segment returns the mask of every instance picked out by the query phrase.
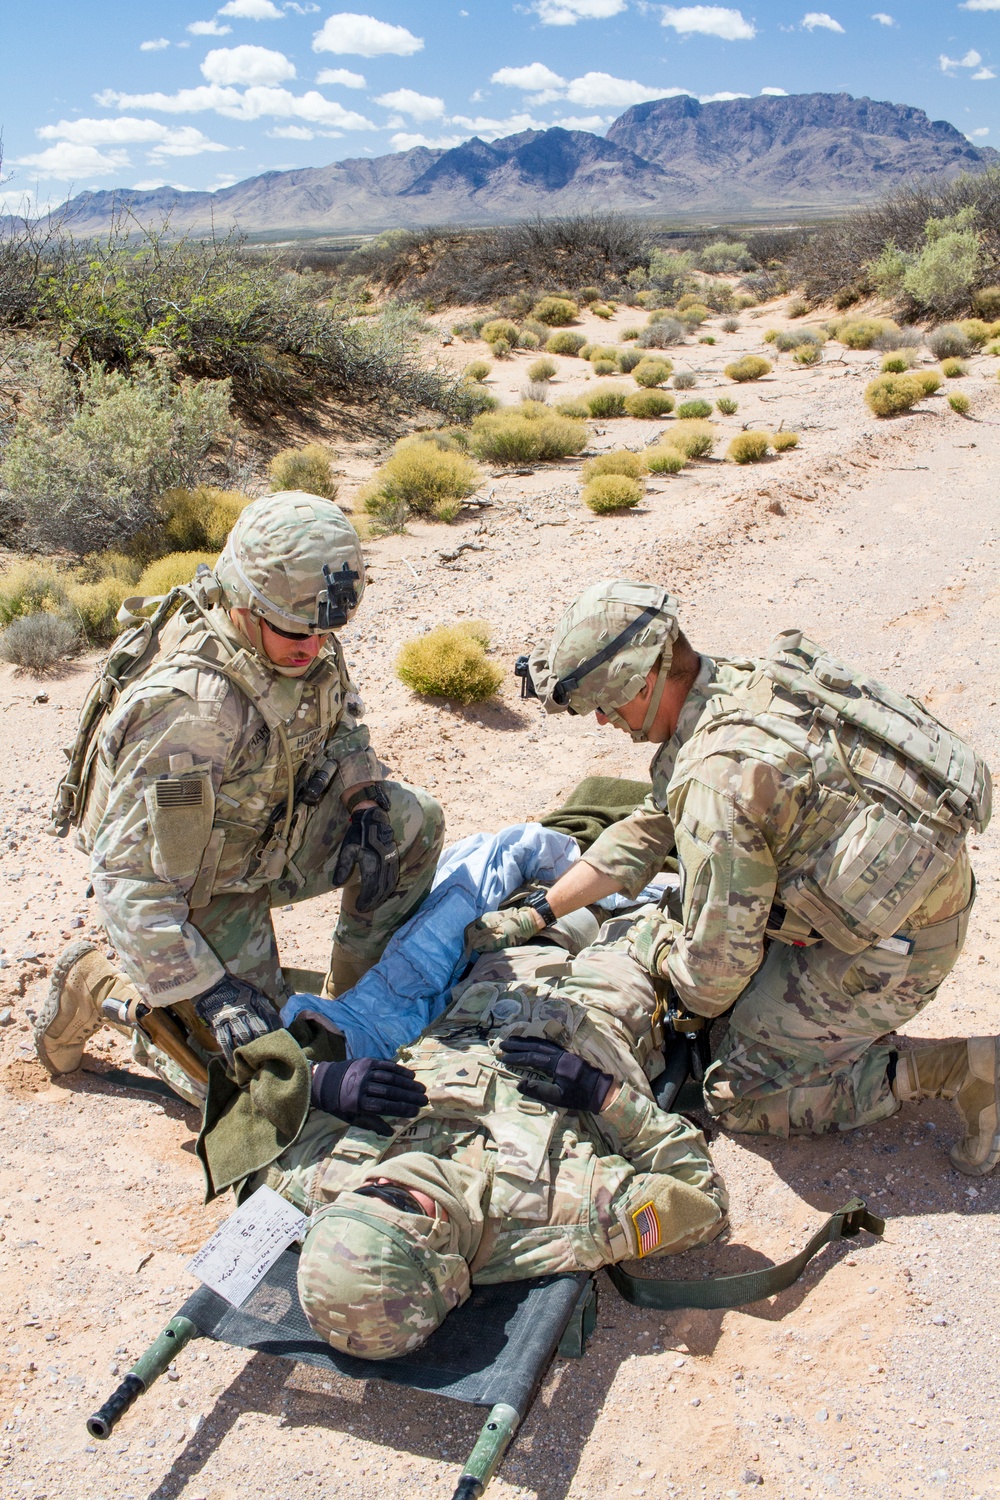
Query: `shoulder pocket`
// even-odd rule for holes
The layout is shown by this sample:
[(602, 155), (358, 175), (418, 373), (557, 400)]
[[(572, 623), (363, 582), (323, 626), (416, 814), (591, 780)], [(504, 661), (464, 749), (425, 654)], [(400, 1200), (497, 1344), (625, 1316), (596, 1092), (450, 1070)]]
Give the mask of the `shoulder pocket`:
[(155, 874), (162, 879), (179, 883), (194, 879), (200, 867), (213, 824), (215, 805), (214, 789), (209, 775), (205, 773), (161, 778), (147, 786), (144, 794), (152, 839), (152, 865)]

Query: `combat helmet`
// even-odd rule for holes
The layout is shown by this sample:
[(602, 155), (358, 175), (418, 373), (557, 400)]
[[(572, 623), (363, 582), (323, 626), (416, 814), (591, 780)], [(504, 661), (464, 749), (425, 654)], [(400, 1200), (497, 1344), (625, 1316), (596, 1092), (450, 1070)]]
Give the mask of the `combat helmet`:
[(450, 1310), (467, 1300), (471, 1287), (468, 1263), (455, 1249), (455, 1228), (446, 1218), (428, 1218), (358, 1192), (345, 1192), (314, 1217), (304, 1243), (298, 1271), (298, 1287), (302, 1307), (312, 1328), (337, 1350), (366, 1359), (389, 1359), (418, 1348), (444, 1320)]
[[(608, 719), (638, 742), (646, 740), (657, 714), (671, 666), (673, 644), (678, 636), (677, 601), (661, 586), (621, 580), (601, 582), (584, 591), (564, 614), (547, 648), (539, 648), (527, 659), (526, 670), (531, 685), (548, 713), (566, 712), (583, 715), (600, 710)], [(617, 710), (634, 699), (645, 687), (648, 673), (658, 666), (658, 675), (641, 730), (632, 730)]]
[(253, 617), (284, 631), (327, 633), (347, 623), (358, 607), (365, 587), (365, 572), (359, 537), (342, 511), (329, 500), (300, 491), (288, 491), (256, 499), (244, 509), (233, 528), (213, 571), (225, 595), (227, 607), (247, 609)]

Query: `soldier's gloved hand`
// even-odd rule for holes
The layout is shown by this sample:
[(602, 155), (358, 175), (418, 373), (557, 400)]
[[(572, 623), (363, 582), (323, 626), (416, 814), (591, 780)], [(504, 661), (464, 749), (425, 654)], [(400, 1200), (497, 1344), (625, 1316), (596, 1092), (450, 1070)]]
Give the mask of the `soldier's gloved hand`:
[(311, 1099), (314, 1106), (351, 1123), (371, 1115), (413, 1119), (428, 1102), (425, 1086), (416, 1079), (412, 1071), (391, 1061), (371, 1058), (360, 1058), (349, 1061), (320, 1063), (312, 1070)]
[(355, 904), (361, 914), (373, 911), (396, 891), (399, 877), (399, 859), (397, 845), (387, 813), (379, 806), (355, 810), (344, 837), (332, 878), (334, 886), (345, 885), (356, 867), (360, 870), (360, 888)]
[(510, 1036), (502, 1040), (500, 1050), (503, 1061), (512, 1068), (528, 1068), (546, 1075), (552, 1081), (522, 1080), (517, 1089), (523, 1096), (552, 1106), (577, 1111), (599, 1113), (615, 1080), (612, 1076), (594, 1067), (575, 1054), (548, 1040), (538, 1038)]
[(465, 951), (467, 955), (497, 952), (510, 947), (520, 946), (532, 941), (541, 930), (537, 915), (532, 907), (519, 907), (486, 913), (479, 919), (469, 924), (465, 930)]
[(666, 964), (671, 945), (678, 929), (678, 924), (659, 908), (644, 910), (632, 924), (627, 934), (630, 947), (630, 955), (650, 974), (657, 977), (666, 977)]
[(232, 1066), (235, 1049), (271, 1032), (281, 1029), (281, 1022), (274, 1008), (263, 994), (253, 986), (227, 973), (216, 985), (193, 1000), (193, 1007), (197, 1015), (211, 1030), (229, 1065)]

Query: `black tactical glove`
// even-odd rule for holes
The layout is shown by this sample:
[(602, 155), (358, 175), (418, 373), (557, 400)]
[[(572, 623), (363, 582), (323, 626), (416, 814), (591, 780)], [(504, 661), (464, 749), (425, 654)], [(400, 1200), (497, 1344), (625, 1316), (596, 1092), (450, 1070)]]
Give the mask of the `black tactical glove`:
[(518, 1091), (525, 1097), (555, 1107), (576, 1111), (599, 1113), (615, 1080), (612, 1076), (592, 1066), (573, 1053), (548, 1040), (539, 1038), (511, 1036), (501, 1042), (501, 1057), (508, 1066), (517, 1069), (528, 1068), (546, 1075), (552, 1082), (525, 1079), (518, 1084)]
[(197, 1015), (211, 1030), (229, 1065), (233, 1065), (233, 1054), (235, 1049), (282, 1027), (275, 1009), (264, 995), (253, 986), (228, 973), (215, 986), (193, 1000), (193, 1007)]
[(410, 1070), (391, 1061), (371, 1058), (361, 1058), (350, 1061), (318, 1063), (312, 1072), (311, 1101), (315, 1107), (351, 1123), (369, 1116), (386, 1116), (400, 1118), (414, 1118), (427, 1103), (427, 1091)]
[(360, 888), (355, 904), (360, 913), (372, 912), (396, 890), (399, 876), (399, 856), (389, 818), (381, 806), (356, 810), (352, 813), (348, 829), (344, 837), (332, 879), (334, 886), (345, 885), (357, 865), (360, 871)]

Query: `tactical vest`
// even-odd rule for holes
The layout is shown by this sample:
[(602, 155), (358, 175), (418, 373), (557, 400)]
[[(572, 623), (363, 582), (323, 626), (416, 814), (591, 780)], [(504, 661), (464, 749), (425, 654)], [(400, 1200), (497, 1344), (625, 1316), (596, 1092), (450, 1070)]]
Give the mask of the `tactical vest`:
[[(160, 600), (129, 599), (122, 610), (130, 625), (115, 642), (84, 704), (74, 745), (67, 751), (69, 766), (57, 790), (49, 831), (61, 837), (75, 826), (77, 846), (89, 854), (106, 811), (112, 784), (111, 771), (99, 752), (101, 731), (113, 714), (157, 687), (178, 690), (178, 671), (210, 670), (222, 675), (237, 689), (240, 704), (257, 709), (268, 731), (262, 761), (242, 775), (228, 775), (217, 792), (204, 855), (189, 898), (195, 909), (222, 891), (250, 892), (280, 877), (299, 845), (308, 808), (295, 809), (296, 770), (316, 756), (339, 717), (350, 684), (339, 643), (330, 637), (330, 659), (310, 674), (309, 689), (321, 696), (317, 724), (305, 734), (289, 737), (288, 728), (301, 698), (302, 680), (284, 678), (268, 672), (248, 647), (234, 645), (210, 616), (212, 579), (199, 579), (192, 588), (179, 587)], [(192, 764), (155, 780), (153, 796), (182, 834), (185, 814), (196, 820), (203, 800), (206, 767)], [(156, 606), (147, 618), (138, 613), (152, 603)]]
[[(700, 753), (712, 753), (713, 741), (732, 725), (753, 725), (806, 757), (812, 769), (813, 787), (801, 828), (775, 856), (778, 867), (777, 901), (799, 918), (803, 934), (813, 930), (844, 953), (855, 953), (899, 932), (954, 863), (969, 831), (983, 832), (992, 814), (990, 770), (972, 748), (933, 717), (922, 704), (851, 668), (794, 630), (778, 635), (765, 661), (746, 664), (756, 669), (739, 685), (710, 699), (689, 743)], [(776, 751), (777, 763), (786, 765), (784, 753)]]

